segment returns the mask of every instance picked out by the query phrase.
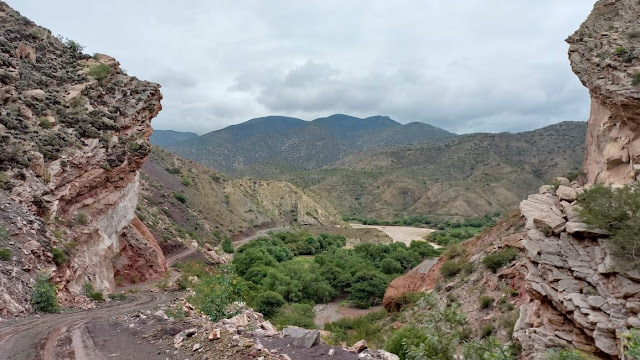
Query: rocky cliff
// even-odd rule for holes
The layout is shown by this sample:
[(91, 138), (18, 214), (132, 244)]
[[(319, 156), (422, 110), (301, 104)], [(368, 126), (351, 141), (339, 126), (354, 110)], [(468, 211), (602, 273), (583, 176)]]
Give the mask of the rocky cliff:
[(539, 192), (521, 203), (520, 209), (526, 220), (526, 235), (522, 242), (525, 249), (526, 283), (529, 299), (522, 307), (514, 336), (522, 346), (524, 356), (544, 359), (549, 348), (576, 348), (603, 358), (623, 358), (623, 345), (619, 336), (631, 327), (640, 327), (640, 272), (631, 269), (610, 253), (605, 233), (591, 228), (579, 220), (576, 197), (593, 183), (603, 183), (613, 185), (627, 184), (637, 180), (636, 174), (640, 168), (640, 61), (640, 27), (637, 20), (640, 16), (640, 6), (636, 0), (601, 0), (596, 3), (592, 13), (577, 32), (568, 38), (570, 46), (569, 55), (573, 69), (590, 92), (592, 101), (585, 151), (584, 169), (587, 183), (585, 187), (561, 178), (556, 181), (556, 186), (543, 186)]
[[(6, 203), (37, 215), (38, 230), (15, 239), (12, 234), (4, 239), (13, 256), (9, 261), (0, 261), (2, 282), (22, 286), (27, 294), (38, 271), (47, 271), (58, 284), (63, 299), (72, 299), (85, 282), (91, 282), (96, 289), (109, 291), (114, 288), (114, 258), (118, 259), (119, 266), (143, 279), (157, 277), (165, 272), (164, 257), (150, 232), (134, 217), (139, 191), (139, 171), (150, 150), (148, 139), (152, 132), (151, 121), (161, 109), (160, 85), (127, 76), (114, 58), (98, 54), (92, 57), (82, 54), (82, 46), (73, 41), (53, 37), (51, 32), (30, 21), (0, 1), (0, 154), (0, 182), (3, 188), (1, 196)], [(25, 231), (18, 224), (22, 221), (17, 214), (2, 226), (19, 233)], [(68, 261), (54, 264), (51, 253), (55, 249), (66, 253)], [(35, 240), (44, 261), (35, 261), (32, 247)], [(0, 303), (12, 297), (6, 286), (0, 290)], [(2, 315), (11, 315), (21, 311), (4, 310)], [(144, 266), (138, 265), (140, 257), (147, 259)], [(39, 264), (28, 269), (24, 263)], [(29, 306), (22, 301), (21, 305), (27, 312)]]
[(589, 89), (592, 103), (588, 129), (584, 166), (588, 181), (615, 184), (628, 183), (635, 180), (636, 174), (640, 169), (640, 86), (640, 27), (637, 22), (640, 11), (640, 4), (632, 0), (601, 0), (596, 3), (592, 13), (577, 31), (566, 40), (570, 45), (569, 56), (572, 67), (582, 83)]

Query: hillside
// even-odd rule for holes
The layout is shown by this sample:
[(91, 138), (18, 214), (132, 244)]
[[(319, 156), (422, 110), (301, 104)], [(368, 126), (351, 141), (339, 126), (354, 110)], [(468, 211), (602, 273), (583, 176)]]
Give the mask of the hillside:
[(331, 205), (320, 199), (310, 197), (303, 191), (288, 183), (282, 182), (258, 181), (229, 178), (203, 166), (179, 157), (165, 150), (154, 147), (147, 162), (142, 166), (141, 183), (141, 197), (136, 214), (149, 228), (166, 251), (171, 251), (173, 247), (189, 240), (195, 240), (202, 244), (207, 242), (216, 245), (227, 236), (236, 239), (253, 234), (256, 230), (288, 226), (331, 226), (341, 222), (340, 217)]
[(268, 162), (285, 163), (295, 169), (315, 169), (334, 162), (360, 150), (376, 148), (387, 145), (404, 144), (419, 140), (455, 136), (447, 131), (422, 123), (412, 123), (404, 126), (385, 116), (376, 116), (362, 119), (346, 115), (338, 114), (308, 122), (300, 119), (278, 116), (272, 116), (254, 119), (203, 135), (198, 138), (168, 145), (166, 148), (186, 158), (202, 163), (211, 168), (223, 171), (238, 171), (252, 165)]
[(496, 212), (504, 212), (515, 207), (520, 200), (556, 175), (565, 175), (577, 170), (582, 162), (586, 125), (580, 122), (564, 122), (533, 131), (514, 134), (509, 133), (491, 134), (473, 134), (357, 153), (320, 169), (298, 172), (274, 163), (253, 166), (240, 174), (289, 181), (316, 194), (330, 202), (340, 213), (391, 221), (397, 213), (412, 214), (474, 217)]
[(192, 139), (199, 137), (197, 134), (190, 132), (182, 132), (170, 130), (158, 130), (154, 129), (153, 133), (150, 138), (150, 142), (154, 145), (165, 147), (175, 143)]

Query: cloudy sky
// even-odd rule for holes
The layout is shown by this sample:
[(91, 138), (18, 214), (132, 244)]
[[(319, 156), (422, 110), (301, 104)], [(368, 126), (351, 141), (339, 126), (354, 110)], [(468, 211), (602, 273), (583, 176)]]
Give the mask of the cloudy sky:
[(100, 52), (116, 57), (129, 74), (162, 84), (164, 110), (153, 123), (155, 128), (197, 132), (201, 134), (256, 117), (275, 114), (298, 117), (308, 120), (336, 113), (344, 113), (356, 116), (388, 115), (402, 123), (422, 121), (459, 133), (479, 131), (497, 132), (526, 130), (565, 120), (587, 120), (589, 104), (588, 94), (570, 70), (564, 39), (579, 27), (592, 8), (594, 0), (270, 0), (135, 0), (59, 0), (5, 0), (13, 7), (39, 24), (85, 45), (87, 53)]

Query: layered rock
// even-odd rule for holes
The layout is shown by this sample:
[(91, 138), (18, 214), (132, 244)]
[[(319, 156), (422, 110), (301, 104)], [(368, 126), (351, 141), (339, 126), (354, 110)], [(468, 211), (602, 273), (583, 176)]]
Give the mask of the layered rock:
[(587, 138), (585, 152), (584, 170), (590, 183), (626, 184), (634, 180), (640, 167), (640, 49), (640, 28), (637, 23), (640, 12), (640, 5), (635, 0), (601, 0), (596, 3), (592, 13), (577, 31), (566, 40), (570, 45), (569, 55), (573, 70), (591, 93), (591, 113), (588, 123)]
[[(63, 299), (80, 292), (85, 282), (91, 282), (95, 289), (108, 291), (114, 288), (113, 258), (119, 253), (129, 257), (128, 264), (135, 264), (142, 259), (152, 261), (148, 266), (131, 265), (130, 269), (138, 269), (140, 278), (161, 277), (165, 270), (163, 255), (142, 223), (133, 221), (139, 192), (139, 169), (147, 157), (150, 147), (148, 139), (152, 132), (150, 121), (161, 110), (159, 85), (126, 75), (116, 60), (105, 55), (84, 56), (78, 43), (53, 37), (51, 32), (33, 23), (0, 1), (0, 168), (3, 185), (13, 200), (47, 220), (48, 237), (52, 243), (42, 244), (46, 253), (54, 247), (66, 250), (69, 261), (51, 269), (53, 279), (58, 282)], [(145, 248), (144, 253), (121, 250)]]
[[(617, 264), (607, 249), (605, 232), (593, 229), (579, 220), (577, 203), (564, 200), (563, 192), (549, 187), (542, 187), (539, 194), (532, 195), (522, 202), (520, 208), (526, 219), (526, 236), (523, 243), (526, 253), (525, 265), (528, 271), (526, 279), (530, 300), (521, 307), (521, 313), (513, 336), (521, 343), (525, 356), (536, 358), (546, 358), (549, 348), (575, 348), (604, 357), (620, 357), (622, 345), (619, 336), (629, 328), (640, 326), (640, 272), (625, 270), (624, 264)], [(578, 193), (584, 190), (575, 182), (569, 186)]]

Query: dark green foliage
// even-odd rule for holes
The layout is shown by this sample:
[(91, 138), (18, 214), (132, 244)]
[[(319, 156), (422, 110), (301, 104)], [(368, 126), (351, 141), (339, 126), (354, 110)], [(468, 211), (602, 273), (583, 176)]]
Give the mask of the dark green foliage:
[(635, 85), (639, 85), (640, 83), (640, 72), (633, 74), (632, 84)]
[(409, 346), (417, 346), (428, 341), (428, 335), (418, 327), (412, 325), (408, 325), (401, 328), (394, 333), (385, 345), (385, 350), (394, 354), (398, 355), (401, 360), (407, 359), (407, 350)]
[(125, 294), (121, 293), (118, 293), (114, 294), (110, 294), (108, 295), (109, 299), (116, 301), (122, 301), (126, 300), (127, 296)]
[(404, 272), (404, 269), (402, 265), (397, 261), (391, 258), (386, 258), (382, 260), (380, 264), (382, 272), (389, 275), (394, 274), (400, 274)]
[(482, 261), (483, 264), (493, 272), (496, 273), (498, 269), (514, 260), (518, 254), (518, 250), (514, 248), (508, 248), (504, 249), (499, 252), (487, 255)]
[(343, 318), (337, 321), (325, 324), (323, 329), (333, 333), (332, 342), (338, 344), (345, 341), (349, 347), (361, 339), (367, 340), (368, 345), (383, 346), (381, 333), (382, 327), (378, 322), (386, 317), (386, 310), (380, 310), (363, 316), (352, 318)]
[(215, 322), (228, 317), (235, 315), (235, 313), (229, 311), (228, 306), (232, 303), (238, 301), (242, 301), (245, 290), (244, 283), (234, 274), (233, 269), (229, 266), (222, 266), (215, 273), (199, 276), (199, 281), (193, 286), (194, 294), (188, 300), (205, 314), (209, 316), (210, 320)]
[[(451, 232), (451, 234), (462, 233), (468, 235), (465, 239), (472, 237), (478, 233), (477, 229), (481, 229), (494, 226), (497, 218), (502, 215), (498, 212), (494, 214), (488, 214), (482, 217), (466, 219), (462, 221), (456, 221), (444, 220), (440, 221), (432, 219), (422, 215), (413, 215), (409, 216), (401, 215), (392, 221), (381, 221), (381, 220), (344, 215), (343, 218), (344, 221), (357, 221), (365, 225), (376, 225), (397, 226), (401, 225), (408, 226), (415, 226), (424, 225), (441, 230), (449, 229), (456, 230)], [(474, 228), (474, 231), (459, 231), (464, 228)]]
[[(563, 349), (565, 350), (558, 351), (550, 350), (547, 356), (547, 360), (587, 360), (588, 356), (584, 353), (579, 350), (575, 350)], [(635, 357), (630, 357), (633, 359), (638, 359)]]
[(281, 295), (275, 292), (271, 291), (265, 291), (267, 292), (260, 293), (255, 300), (256, 304), (256, 310), (261, 313), (265, 316), (269, 318), (276, 314), (278, 312), (279, 308), (283, 306), (286, 302)]
[(580, 215), (581, 219), (595, 228), (607, 231), (610, 235), (607, 242), (612, 252), (618, 257), (629, 260), (630, 265), (637, 266), (640, 253), (640, 185), (636, 184), (614, 189), (600, 185), (595, 186), (579, 196), (578, 201), (582, 208)]
[(357, 306), (363, 308), (367, 308), (381, 303), (383, 297), (389, 282), (385, 276), (376, 271), (361, 271), (353, 277), (353, 284), (349, 289), (350, 294), (349, 299)]
[(440, 270), (441, 275), (445, 277), (452, 277), (458, 274), (461, 270), (461, 266), (455, 261), (451, 260), (447, 260), (441, 265)]
[(69, 39), (66, 39), (60, 36), (59, 35), (59, 40), (61, 40), (68, 48), (77, 53), (81, 53), (83, 52), (85, 47), (77, 42), (73, 40)]
[(41, 272), (37, 277), (35, 286), (31, 298), (31, 303), (35, 311), (50, 312), (56, 312), (59, 310), (57, 294), (57, 290), (55, 284), (49, 282), (49, 275)]
[(232, 244), (231, 238), (227, 237), (222, 241), (222, 242), (221, 246), (224, 252), (229, 253), (234, 253), (233, 242)]
[(44, 129), (50, 129), (51, 127), (52, 126), (50, 121), (46, 118), (41, 118), (39, 121), (39, 126), (43, 128)]
[(181, 172), (180, 168), (176, 167), (168, 167), (164, 169), (171, 174), (177, 175), (175, 174), (180, 174)]
[(180, 193), (174, 192), (173, 195), (173, 197), (181, 203), (186, 205), (187, 199), (185, 195)]
[(495, 331), (495, 327), (493, 324), (489, 323), (483, 325), (480, 330), (480, 334), (483, 338), (491, 336)]
[(271, 320), (274, 325), (281, 327), (288, 325), (297, 326), (308, 329), (315, 329), (316, 327), (314, 322), (315, 314), (311, 305), (298, 303), (285, 304)]
[(469, 360), (514, 360), (518, 358), (517, 353), (513, 348), (499, 343), (495, 338), (491, 337), (483, 340), (475, 340), (467, 343), (464, 348), (464, 359)]
[(56, 248), (52, 248), (51, 251), (52, 256), (53, 254), (53, 259), (54, 261), (58, 266), (63, 264), (67, 261), (67, 257), (63, 250)]
[(87, 215), (83, 213), (78, 213), (73, 221), (77, 224), (83, 225), (87, 225), (89, 221), (89, 219)]
[(487, 309), (493, 306), (495, 300), (493, 297), (489, 296), (481, 296), (479, 299), (480, 308), (483, 309)]
[(108, 65), (102, 64), (101, 64), (88, 69), (90, 70), (86, 73), (89, 75), (93, 77), (100, 82), (101, 82), (106, 79), (109, 75), (111, 71), (111, 69)]
[(7, 248), (0, 248), (0, 260), (7, 261), (11, 259), (11, 250)]

